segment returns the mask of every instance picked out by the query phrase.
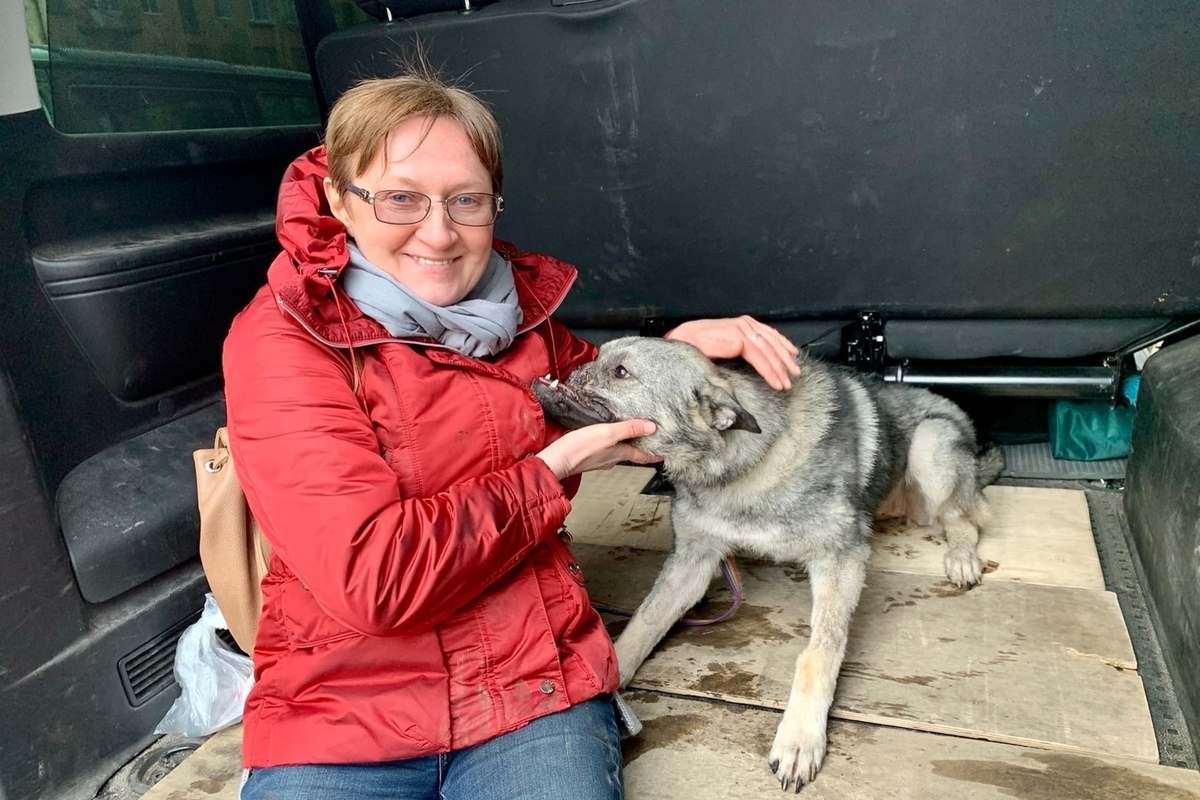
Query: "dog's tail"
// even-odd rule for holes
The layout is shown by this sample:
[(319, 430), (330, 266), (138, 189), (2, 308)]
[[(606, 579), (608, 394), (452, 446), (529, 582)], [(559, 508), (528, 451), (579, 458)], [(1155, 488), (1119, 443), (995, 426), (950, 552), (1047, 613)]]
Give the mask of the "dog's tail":
[(976, 486), (980, 490), (996, 481), (1006, 466), (1005, 454), (1002, 446), (994, 442), (985, 446), (977, 458)]

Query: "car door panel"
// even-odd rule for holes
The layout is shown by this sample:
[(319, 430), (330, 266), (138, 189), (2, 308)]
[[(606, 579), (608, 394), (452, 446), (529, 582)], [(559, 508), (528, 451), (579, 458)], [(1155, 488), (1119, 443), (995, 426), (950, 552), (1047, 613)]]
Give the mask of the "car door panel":
[(197, 517), (191, 451), (211, 444), (214, 428), (223, 423), (219, 353), (231, 319), (264, 282), (267, 265), (278, 251), (272, 216), (280, 178), (291, 159), (320, 140), (316, 126), (70, 135), (56, 131), (41, 110), (0, 117), (0, 140), (6, 155), (0, 166), (0, 244), (0, 357), (8, 416), (0, 415), (0, 442), (5, 446), (5, 497), (19, 491), (19, 502), (0, 503), (0, 529), (8, 556), (1, 565), (0, 621), (10, 645), (0, 649), (0, 693), (8, 719), (0, 761), (0, 796), (54, 800), (91, 797), (104, 779), (146, 744), (175, 695), (171, 664), (178, 635), (199, 613), (207, 587), (197, 557)]

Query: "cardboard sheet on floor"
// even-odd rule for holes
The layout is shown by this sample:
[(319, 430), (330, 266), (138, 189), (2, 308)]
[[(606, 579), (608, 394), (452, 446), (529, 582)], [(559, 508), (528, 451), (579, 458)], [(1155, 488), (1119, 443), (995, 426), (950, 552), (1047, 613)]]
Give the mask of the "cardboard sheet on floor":
[(640, 494), (655, 474), (654, 468), (619, 466), (609, 470), (592, 471), (582, 474), (580, 491), (572, 501), (572, 509), (565, 522), (575, 541), (593, 544), (623, 545), (645, 549), (666, 550), (672, 547), (672, 531), (669, 517), (671, 500), (669, 496)]
[[(1150, 800), (1200, 800), (1200, 773), (1123, 759), (1047, 751), (834, 720), (830, 725), (827, 758), (818, 779), (802, 793), (811, 800), (840, 800), (847, 797), (882, 797), (918, 800), (959, 800), (966, 796), (983, 800), (1008, 800), (1014, 796), (1035, 800)], [(780, 716), (778, 712), (730, 704), (631, 691), (625, 695), (645, 726), (640, 736), (624, 742), (626, 797), (630, 800), (693, 800), (697, 798), (779, 798), (780, 791), (765, 762)], [(144, 795), (142, 800), (236, 800), (240, 777), (240, 725), (217, 734)]]
[[(1105, 586), (1091, 527), (1085, 493), (1077, 490), (1003, 486), (990, 486), (985, 489), (994, 516), (981, 533), (978, 551), (991, 581), (1007, 581), (1087, 588), (1103, 590)], [(934, 575), (943, 575), (944, 538), (929, 528), (894, 520), (876, 523), (871, 569)]]
[[(872, 571), (854, 619), (833, 713), (842, 718), (997, 741), (1158, 761), (1158, 752), (1142, 684), (1115, 594), (1101, 591), (987, 580), (973, 591), (961, 591), (937, 576)], [(673, 630), (635, 676), (636, 687), (781, 709), (785, 706), (796, 658), (807, 643), (811, 599), (807, 583), (800, 569), (750, 562), (741, 564), (746, 600), (736, 617), (714, 626)], [(595, 601), (633, 609), (650, 589), (665, 553), (589, 545), (574, 546)], [(712, 617), (728, 604), (728, 591), (714, 581), (712, 596), (696, 614)]]
[(237, 725), (219, 732), (211, 737), (200, 747), (142, 796), (141, 800), (238, 800), (242, 772), (241, 761), (241, 745), (242, 725)]
[[(1014, 796), (1030, 800), (1197, 800), (1200, 796), (1200, 773), (1117, 758), (1057, 752), (853, 723), (836, 721), (831, 724), (826, 762), (816, 781), (800, 794), (810, 800), (841, 800), (845, 798), (887, 798), (910, 800), (1011, 800)], [(692, 800), (696, 798), (779, 798), (780, 788), (767, 767), (767, 757), (780, 716), (778, 712), (637, 692), (626, 695), (646, 727), (638, 738), (624, 742), (627, 800)]]
[[(1002, 486), (989, 486), (985, 491), (993, 510), (993, 520), (984, 528), (978, 549), (992, 580), (1104, 589), (1103, 577), (1093, 537), (1084, 492), (1076, 490)], [(670, 497), (639, 494), (655, 473), (646, 467), (617, 467), (612, 470), (586, 473), (566, 524), (577, 542), (663, 550), (671, 548)], [(929, 528), (898, 521), (879, 521), (873, 543), (872, 569), (932, 575), (943, 575), (944, 538)]]

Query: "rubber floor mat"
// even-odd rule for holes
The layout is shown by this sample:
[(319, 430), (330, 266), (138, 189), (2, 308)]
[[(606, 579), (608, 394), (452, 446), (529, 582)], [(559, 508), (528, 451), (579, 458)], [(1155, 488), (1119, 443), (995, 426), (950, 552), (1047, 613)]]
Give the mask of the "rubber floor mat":
[(1119, 480), (1125, 477), (1126, 459), (1122, 458), (1088, 462), (1064, 460), (1053, 458), (1049, 442), (1004, 446), (1006, 465), (1002, 477), (1037, 479), (1048, 479)]

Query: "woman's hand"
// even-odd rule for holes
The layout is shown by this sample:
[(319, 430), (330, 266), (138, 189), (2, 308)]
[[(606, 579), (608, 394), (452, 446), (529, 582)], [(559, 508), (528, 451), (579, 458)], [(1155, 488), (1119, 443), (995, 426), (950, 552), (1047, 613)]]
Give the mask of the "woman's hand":
[(711, 359), (743, 358), (777, 391), (791, 388), (790, 376), (799, 376), (800, 370), (794, 359), (800, 351), (792, 342), (775, 329), (748, 316), (734, 318), (697, 320), (684, 323), (667, 333), (665, 338), (685, 341), (695, 346)]
[(614, 423), (590, 425), (567, 433), (536, 454), (546, 463), (560, 480), (570, 476), (594, 469), (607, 469), (621, 462), (631, 462), (639, 464), (658, 463), (661, 458), (645, 453), (624, 440), (652, 434), (656, 429), (654, 423), (646, 420), (627, 420)]

